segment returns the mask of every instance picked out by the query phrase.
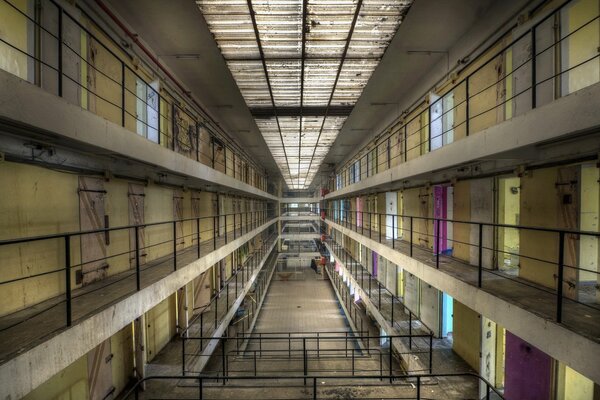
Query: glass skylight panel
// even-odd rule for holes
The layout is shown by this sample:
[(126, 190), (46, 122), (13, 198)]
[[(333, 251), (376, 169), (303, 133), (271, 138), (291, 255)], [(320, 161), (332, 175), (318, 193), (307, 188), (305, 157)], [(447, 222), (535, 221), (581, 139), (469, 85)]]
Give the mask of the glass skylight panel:
[[(359, 0), (267, 0), (245, 0), (196, 0), (217, 43), (248, 106), (262, 110), (256, 116), (256, 122), (288, 186), (294, 189), (303, 189), (309, 186), (347, 118), (347, 113), (336, 116), (328, 115), (333, 107), (353, 107), (380, 61), (413, 0), (363, 0), (360, 10), (356, 10)], [(251, 19), (251, 9), (255, 14), (256, 27)], [(356, 23), (352, 32), (352, 23), (355, 17)], [(303, 43), (303, 25), (306, 33)], [(346, 59), (342, 57), (347, 46)], [(261, 60), (259, 42), (263, 52)]]

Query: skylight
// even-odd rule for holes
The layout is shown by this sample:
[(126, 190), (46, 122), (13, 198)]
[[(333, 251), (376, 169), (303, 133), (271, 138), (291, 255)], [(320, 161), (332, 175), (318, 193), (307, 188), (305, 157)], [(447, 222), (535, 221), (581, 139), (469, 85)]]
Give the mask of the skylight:
[(413, 0), (196, 0), (198, 5), (267, 144), (289, 188), (293, 190), (308, 188), (335, 139), (396, 32), (401, 21)]

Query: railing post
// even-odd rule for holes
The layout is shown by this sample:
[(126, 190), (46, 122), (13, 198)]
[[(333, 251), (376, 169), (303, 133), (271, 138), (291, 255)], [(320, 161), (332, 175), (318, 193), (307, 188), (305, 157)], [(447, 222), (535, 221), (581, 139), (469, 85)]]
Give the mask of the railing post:
[(412, 349), (412, 313), (409, 309), (409, 349)]
[[(185, 338), (182, 334), (181, 338), (182, 344), (182, 366), (181, 364), (182, 370), (182, 376), (185, 376)], [(201, 334), (200, 335), (201, 337)]]
[(218, 292), (215, 296), (215, 329), (217, 328), (218, 324)]
[(393, 329), (394, 323), (394, 296), (392, 293), (391, 300), (391, 325)]
[(213, 216), (213, 250), (216, 250), (217, 234), (217, 227), (216, 229), (217, 223), (217, 216)]
[(226, 366), (226, 356), (225, 352), (226, 340), (224, 337), (221, 337), (222, 345), (222, 358), (223, 378), (223, 384), (224, 386), (226, 381), (225, 376), (227, 375)]
[(303, 341), (303, 355), (304, 369), (303, 367), (304, 375), (304, 383), (306, 386), (306, 377), (308, 374), (307, 356), (306, 349), (306, 339), (304, 336)]
[(203, 378), (201, 377), (199, 377), (199, 400), (203, 400)]
[(66, 306), (66, 322), (67, 326), (72, 326), (72, 304), (71, 281), (71, 263), (70, 236), (65, 234), (65, 284)]
[(176, 272), (177, 268), (177, 231), (176, 226), (177, 222), (175, 221), (173, 221), (173, 255), (174, 269)]
[(559, 245), (558, 266), (557, 299), (557, 308), (556, 319), (558, 323), (562, 322), (563, 283), (564, 273), (564, 252), (565, 236), (565, 232), (561, 231), (559, 234)]
[(421, 378), (418, 374), (417, 377), (417, 385), (416, 390), (417, 392), (416, 399), (419, 400), (421, 399), (420, 390), (421, 392)]
[(432, 374), (433, 359), (433, 353), (432, 349), (433, 343), (433, 331), (430, 331), (429, 342), (429, 354), (429, 373)]
[(197, 237), (197, 258), (199, 259), (201, 256), (201, 246), (200, 227), (200, 218), (198, 218), (196, 219)]
[(441, 234), (440, 225), (440, 220), (438, 219), (433, 221), (437, 222), (436, 223), (436, 246), (435, 244), (436, 250), (436, 268), (439, 269), (439, 260), (441, 251), (440, 242)]
[(224, 241), (226, 245), (228, 242), (227, 222), (227, 214), (225, 214), (224, 217), (224, 236), (225, 238)]
[(537, 91), (536, 82), (537, 78), (536, 73), (537, 75), (536, 67), (537, 69), (536, 62), (536, 29), (534, 26), (531, 30), (531, 54), (532, 52), (531, 61), (531, 91), (532, 89), (531, 98), (531, 108), (535, 109), (537, 105)]
[[(57, 76), (58, 96), (61, 97), (63, 96), (63, 56), (62, 52), (63, 48), (63, 12), (62, 7), (59, 7), (58, 12), (58, 44), (57, 64), (58, 72)], [(122, 85), (123, 95), (124, 99), (124, 85)], [(123, 104), (124, 107), (124, 101)]]
[(392, 213), (392, 238), (391, 236), (392, 244), (392, 248), (395, 249), (395, 217)]
[(234, 241), (237, 237), (237, 232), (236, 217), (236, 213), (234, 213), (233, 216), (234, 222), (233, 220), (233, 225)]
[(381, 312), (381, 285), (379, 281), (378, 282), (378, 308)]
[(392, 362), (393, 364), (393, 337), (389, 336), (390, 343), (389, 348), (389, 371), (390, 379), (389, 377), (390, 383), (391, 384), (392, 383), (393, 367)]
[(482, 260), (483, 260), (482, 256), (483, 248), (483, 226), (480, 222), (480, 224), (478, 224), (478, 241), (479, 239), (478, 246), (478, 287), (482, 288), (483, 271)]
[(469, 78), (468, 76), (465, 80), (465, 126), (466, 136), (469, 136), (470, 132), (470, 118), (469, 113), (470, 115), (469, 102)]
[(315, 377), (313, 377), (313, 400), (316, 400), (317, 398), (317, 378)]
[(378, 223), (379, 239), (379, 243), (381, 243), (382, 235), (381, 230), (382, 232), (382, 228), (381, 219), (382, 214), (376, 214), (378, 215), (377, 220), (378, 218)]
[(352, 363), (351, 362), (352, 367), (352, 376), (354, 376), (355, 372), (355, 349), (353, 346), (352, 351), (352, 359), (351, 357)]
[(413, 218), (414, 217), (410, 216), (410, 247), (409, 254), (411, 258), (413, 255), (413, 230), (414, 232), (413, 225)]
[(139, 235), (139, 226), (135, 226), (134, 230), (135, 238), (135, 254), (136, 276), (136, 287), (137, 291), (140, 291), (141, 289), (140, 256)]

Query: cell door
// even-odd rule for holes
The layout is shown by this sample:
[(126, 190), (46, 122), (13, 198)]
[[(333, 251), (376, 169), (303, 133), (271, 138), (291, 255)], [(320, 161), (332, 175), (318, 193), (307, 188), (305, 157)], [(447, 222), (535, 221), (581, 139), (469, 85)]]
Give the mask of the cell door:
[[(173, 195), (173, 219), (179, 221), (183, 219), (183, 202), (184, 198), (181, 190), (174, 190)], [(183, 222), (176, 222), (175, 226), (177, 250), (181, 250), (185, 248), (184, 229)]]
[(206, 305), (210, 302), (211, 294), (212, 293), (211, 289), (210, 272), (205, 272), (193, 280), (194, 298), (193, 302), (195, 310)]
[[(102, 179), (87, 177), (79, 177), (80, 229), (83, 231), (96, 230), (104, 228), (106, 224), (105, 207), (105, 196), (104, 183)], [(92, 233), (82, 235), (80, 244), (81, 248), (82, 275), (81, 280), (82, 284), (85, 285), (106, 278), (108, 265), (105, 259), (107, 254), (106, 247), (108, 243), (109, 233)]]
[[(447, 219), (447, 206), (448, 208), (447, 189), (445, 186), (434, 186), (433, 190), (434, 198), (434, 218), (441, 220), (434, 223), (434, 238), (433, 248), (435, 253), (443, 253), (447, 248), (447, 222), (442, 220)], [(439, 243), (439, 249), (437, 248)]]
[[(559, 227), (569, 230), (578, 230), (579, 226), (580, 200), (579, 196), (580, 192), (579, 188), (580, 178), (580, 166), (572, 166), (558, 169), (557, 195), (559, 196)], [(564, 261), (564, 266), (578, 267), (579, 263), (579, 235), (575, 234), (565, 234)], [(578, 291), (578, 269), (565, 267), (563, 278), (563, 293), (565, 297), (576, 299)]]
[(89, 352), (87, 357), (89, 386), (89, 396), (90, 400), (104, 400), (113, 398), (115, 389), (113, 385), (112, 374), (112, 360), (113, 356), (111, 352), (111, 340), (107, 339), (96, 347), (96, 348)]
[(182, 288), (178, 289), (177, 294), (177, 314), (178, 320), (177, 322), (178, 332), (181, 333), (188, 328), (189, 316), (189, 304), (191, 302), (188, 296), (187, 290), (187, 286), (183, 286)]
[[(497, 330), (495, 322), (483, 316), (481, 318), (481, 327), (482, 331), (481, 336), (482, 343), (481, 344), (481, 353), (480, 366), (481, 376), (491, 383), (495, 386), (496, 370), (496, 332)], [(484, 396), (486, 388), (485, 385), (480, 385), (480, 396)]]
[[(144, 211), (144, 186), (142, 185), (130, 183), (128, 195), (129, 201), (129, 223), (132, 225), (139, 225), (143, 224), (145, 220)], [(145, 264), (147, 252), (145, 247), (145, 242), (144, 227), (138, 227), (138, 236), (140, 264)], [(135, 229), (131, 228), (130, 231), (130, 250), (131, 248), (130, 263), (131, 267), (135, 268), (136, 263), (135, 250), (136, 246)]]

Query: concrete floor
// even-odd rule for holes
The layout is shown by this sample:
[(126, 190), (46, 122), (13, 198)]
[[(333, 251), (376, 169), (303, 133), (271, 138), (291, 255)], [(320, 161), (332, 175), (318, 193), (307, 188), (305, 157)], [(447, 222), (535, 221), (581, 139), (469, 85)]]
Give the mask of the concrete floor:
[[(48, 339), (66, 329), (66, 304), (64, 295), (47, 300), (28, 308), (0, 318), (0, 364)], [(105, 308), (136, 291), (136, 277), (135, 268), (109, 277), (103, 280), (72, 291), (72, 320), (74, 325), (80, 322), (90, 315)], [(160, 280), (174, 271), (173, 257), (170, 255), (148, 262), (141, 267), (141, 289)], [(197, 259), (197, 245), (191, 247), (177, 251), (177, 266), (182, 267)], [(225, 244), (225, 237), (220, 237), (216, 242), (216, 246), (212, 239), (201, 242), (200, 249), (202, 256)], [(241, 235), (239, 228), (236, 232), (228, 232), (228, 243)]]

